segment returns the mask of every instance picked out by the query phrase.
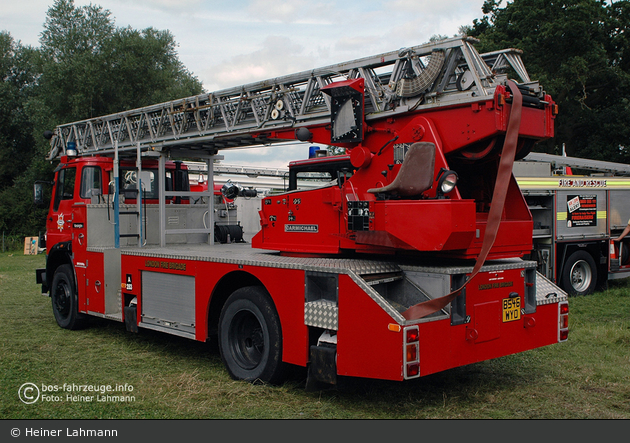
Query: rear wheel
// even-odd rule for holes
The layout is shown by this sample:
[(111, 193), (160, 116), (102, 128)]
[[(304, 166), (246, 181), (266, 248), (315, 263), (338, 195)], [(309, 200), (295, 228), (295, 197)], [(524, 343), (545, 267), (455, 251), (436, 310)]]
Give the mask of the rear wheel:
[(278, 314), (267, 292), (261, 287), (251, 286), (236, 290), (227, 300), (222, 310), (219, 322), (219, 346), (222, 359), (231, 377), (238, 380), (259, 381), (275, 384), (281, 382), (284, 377), (286, 366), (282, 361), (282, 334)]
[(564, 264), (561, 287), (570, 295), (587, 295), (592, 293), (595, 289), (597, 282), (597, 270), (595, 262), (592, 256), (587, 252), (583, 250), (579, 250), (570, 255)]
[(85, 317), (78, 312), (78, 303), (76, 289), (75, 291), (74, 277), (71, 266), (66, 264), (58, 267), (54, 274), (51, 289), (50, 288), (53, 312), (58, 325), (63, 328), (72, 330), (82, 328), (85, 322)]

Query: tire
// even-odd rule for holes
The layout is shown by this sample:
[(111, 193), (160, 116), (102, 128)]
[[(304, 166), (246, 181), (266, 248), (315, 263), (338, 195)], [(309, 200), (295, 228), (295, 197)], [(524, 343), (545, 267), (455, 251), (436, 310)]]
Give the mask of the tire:
[(598, 274), (595, 262), (591, 254), (583, 250), (578, 250), (569, 256), (564, 265), (562, 273), (561, 287), (570, 295), (587, 295), (593, 293), (597, 284)]
[(219, 321), (219, 345), (221, 357), (232, 379), (277, 384), (283, 381), (286, 370), (286, 364), (282, 362), (282, 333), (278, 314), (268, 294), (262, 287), (252, 286), (238, 289), (227, 300), (222, 310)]
[(78, 305), (77, 294), (75, 288), (74, 277), (71, 266), (67, 264), (59, 266), (55, 272), (50, 290), (54, 316), (57, 323), (61, 328), (72, 330), (81, 329), (85, 324), (85, 317), (78, 312)]

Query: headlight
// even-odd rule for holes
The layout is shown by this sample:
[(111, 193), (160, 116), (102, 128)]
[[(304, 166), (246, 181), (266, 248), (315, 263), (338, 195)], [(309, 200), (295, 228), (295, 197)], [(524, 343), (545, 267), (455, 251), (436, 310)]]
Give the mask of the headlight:
[(231, 182), (229, 179), (223, 186), (221, 190), (222, 195), (227, 199), (232, 200), (238, 196), (240, 191), (240, 186)]
[(439, 179), (438, 187), (440, 194), (444, 195), (452, 191), (455, 187), (457, 183), (458, 177), (457, 172), (447, 170), (443, 172)]

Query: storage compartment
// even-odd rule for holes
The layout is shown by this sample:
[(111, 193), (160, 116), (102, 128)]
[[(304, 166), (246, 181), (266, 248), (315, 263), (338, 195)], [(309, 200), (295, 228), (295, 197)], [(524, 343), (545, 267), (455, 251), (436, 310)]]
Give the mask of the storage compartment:
[(191, 276), (178, 275), (158, 272), (142, 271), (142, 294), (141, 305), (142, 309), (141, 324), (146, 327), (159, 330), (168, 329), (170, 333), (186, 336), (195, 333), (195, 278)]

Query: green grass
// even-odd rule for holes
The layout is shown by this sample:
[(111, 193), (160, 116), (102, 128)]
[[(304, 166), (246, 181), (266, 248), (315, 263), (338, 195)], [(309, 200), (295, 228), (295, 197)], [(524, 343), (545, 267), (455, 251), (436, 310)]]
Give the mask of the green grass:
[[(56, 326), (48, 297), (40, 296), (40, 288), (35, 282), (34, 268), (44, 266), (44, 256), (27, 256), (16, 252), (0, 254), (0, 307), (2, 326), (0, 345), (0, 417), (7, 419), (182, 419), (213, 418), (284, 419), (376, 419), (453, 418), (476, 419), (630, 419), (630, 286), (627, 281), (616, 282), (605, 292), (570, 299), (570, 333), (568, 342), (447, 371), (404, 383), (362, 379), (344, 379), (339, 389), (308, 392), (304, 389), (304, 372), (298, 372), (282, 386), (255, 385), (231, 380), (223, 367), (216, 344), (195, 342), (146, 330), (133, 334), (126, 332), (123, 324), (99, 319), (91, 319), (89, 328), (79, 331), (67, 331)], [(132, 385), (133, 402), (69, 402), (63, 392), (59, 402), (41, 401), (28, 405), (19, 401), (18, 390), (27, 381), (39, 385)]]

